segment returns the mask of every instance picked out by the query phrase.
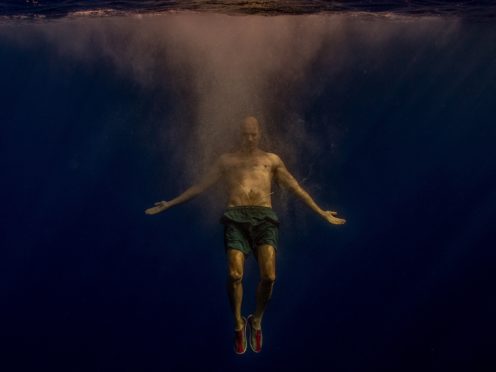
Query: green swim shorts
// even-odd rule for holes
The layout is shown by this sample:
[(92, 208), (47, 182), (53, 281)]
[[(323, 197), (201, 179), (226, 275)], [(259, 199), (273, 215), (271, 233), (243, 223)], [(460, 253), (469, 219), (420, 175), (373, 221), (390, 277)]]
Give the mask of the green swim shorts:
[(224, 226), (224, 236), (225, 250), (230, 249), (237, 249), (248, 255), (252, 252), (256, 253), (256, 248), (261, 245), (270, 245), (277, 249), (279, 220), (275, 212), (270, 207), (254, 206), (240, 206), (236, 207), (231, 207), (227, 208), (220, 221)]

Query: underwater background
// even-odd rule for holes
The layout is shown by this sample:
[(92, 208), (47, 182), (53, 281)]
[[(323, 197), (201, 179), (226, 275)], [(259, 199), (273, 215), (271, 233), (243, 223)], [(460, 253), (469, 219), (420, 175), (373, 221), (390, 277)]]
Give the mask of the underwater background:
[[(0, 246), (1, 371), (222, 371), (267, 371), (277, 369), (327, 371), (495, 371), (494, 315), (496, 311), (494, 284), (496, 200), (496, 31), (494, 2), (387, 1), (223, 1), (29, 1), (0, 3), (0, 152), (2, 200)], [(219, 189), (155, 217), (143, 213), (158, 200), (169, 200), (194, 182), (220, 152), (231, 150), (237, 125), (246, 115), (257, 115), (264, 128), (264, 147), (281, 155), (290, 170), (321, 206), (338, 212), (348, 223), (331, 227), (285, 191), (275, 188), (274, 207), (281, 220), (276, 285), (264, 319), (264, 350), (258, 355), (249, 351), (241, 357), (232, 352), (232, 321), (225, 290), (226, 271), (220, 218), (225, 202)], [(255, 260), (249, 259), (245, 275), (244, 314), (252, 313), (258, 273)]]

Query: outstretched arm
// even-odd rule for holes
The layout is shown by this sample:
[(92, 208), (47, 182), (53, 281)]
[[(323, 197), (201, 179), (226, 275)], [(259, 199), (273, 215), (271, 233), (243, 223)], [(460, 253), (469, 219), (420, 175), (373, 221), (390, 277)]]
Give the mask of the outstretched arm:
[(178, 196), (170, 201), (161, 201), (154, 204), (156, 206), (146, 209), (145, 212), (146, 214), (151, 215), (157, 214), (162, 212), (176, 205), (184, 203), (192, 199), (207, 189), (214, 184), (220, 179), (221, 175), (221, 171), (220, 158), (210, 169), (207, 173), (199, 182), (194, 185), (190, 187)]
[(282, 160), (278, 156), (276, 160), (275, 171), (275, 178), (278, 183), (283, 186), (287, 188), (291, 191), (304, 202), (316, 213), (327, 221), (332, 224), (344, 224), (347, 220), (336, 217), (337, 213), (333, 211), (326, 211), (322, 210), (308, 193), (301, 187), (297, 181), (291, 174), (287, 169)]

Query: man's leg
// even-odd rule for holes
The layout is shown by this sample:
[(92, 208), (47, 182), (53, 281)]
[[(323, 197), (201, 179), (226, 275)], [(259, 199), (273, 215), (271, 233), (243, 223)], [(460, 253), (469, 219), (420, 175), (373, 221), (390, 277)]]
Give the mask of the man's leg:
[(228, 249), (226, 253), (227, 257), (228, 268), (227, 289), (229, 300), (234, 317), (235, 325), (235, 330), (243, 329), (244, 323), (241, 313), (241, 308), (243, 293), (242, 282), (245, 257), (242, 251), (235, 249)]
[(257, 288), (256, 299), (256, 309), (252, 319), (252, 324), (255, 329), (260, 329), (263, 315), (267, 304), (271, 297), (272, 291), (276, 276), (275, 274), (276, 268), (276, 253), (274, 247), (270, 245), (263, 245), (258, 247), (257, 252), (257, 256), (260, 273), (260, 280)]

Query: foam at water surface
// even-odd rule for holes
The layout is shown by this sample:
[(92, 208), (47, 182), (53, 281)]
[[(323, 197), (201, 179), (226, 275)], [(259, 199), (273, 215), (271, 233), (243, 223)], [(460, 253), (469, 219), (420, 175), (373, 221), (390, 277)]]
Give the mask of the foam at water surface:
[(74, 0), (68, 1), (43, 1), (32, 0), (24, 2), (0, 2), (0, 16), (9, 17), (26, 17), (31, 18), (73, 16), (101, 16), (165, 12), (186, 11), (213, 12), (233, 14), (259, 14), (266, 15), (332, 13), (354, 13), (358, 15), (362, 13), (386, 15), (404, 15), (415, 16), (419, 15), (442, 16), (453, 16), (481, 20), (489, 20), (494, 19), (496, 12), (496, 4), (491, 1), (366, 1), (303, 1), (299, 0), (261, 1), (146, 1), (92, 1), (90, 4)]

